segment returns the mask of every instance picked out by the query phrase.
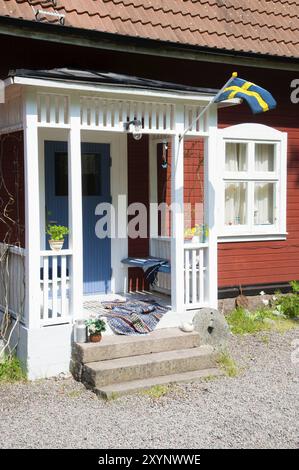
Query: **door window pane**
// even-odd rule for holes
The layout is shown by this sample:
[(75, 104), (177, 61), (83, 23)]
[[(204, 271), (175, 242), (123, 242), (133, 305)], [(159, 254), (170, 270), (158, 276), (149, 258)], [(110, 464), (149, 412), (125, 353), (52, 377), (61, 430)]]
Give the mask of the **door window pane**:
[(274, 215), (275, 183), (258, 182), (260, 183), (255, 183), (254, 198), (254, 225), (270, 225), (274, 224)]
[[(100, 158), (101, 158), (100, 154), (82, 154), (82, 196), (101, 196), (101, 191)], [(55, 152), (55, 196), (68, 196), (68, 157), (66, 152)]]
[(100, 154), (94, 154), (89, 153), (85, 154), (82, 154), (82, 192), (83, 196), (101, 196), (101, 188), (100, 165)]
[(260, 144), (255, 144), (255, 171), (272, 172), (274, 171), (274, 165), (275, 145), (273, 144), (262, 144), (258, 143)]
[(55, 152), (55, 196), (68, 196), (68, 160), (66, 152)]
[(246, 224), (247, 218), (247, 183), (241, 182), (230, 182), (225, 184), (225, 225), (242, 225)]
[(227, 142), (226, 145), (225, 166), (225, 170), (231, 172), (247, 171), (247, 144), (241, 143)]

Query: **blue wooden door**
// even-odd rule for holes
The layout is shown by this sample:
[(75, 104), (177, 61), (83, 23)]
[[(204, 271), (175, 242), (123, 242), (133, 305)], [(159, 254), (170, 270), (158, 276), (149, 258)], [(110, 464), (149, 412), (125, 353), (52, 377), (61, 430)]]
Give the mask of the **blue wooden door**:
[[(81, 152), (82, 176), (82, 199), (83, 221), (83, 268), (84, 294), (106, 293), (110, 291), (111, 267), (111, 238), (98, 239), (95, 232), (95, 226), (99, 216), (95, 216), (95, 208), (100, 202), (111, 202), (110, 189), (110, 144), (82, 143)], [(47, 223), (54, 223), (68, 226), (68, 176), (67, 153), (67, 142), (46, 141), (45, 146), (45, 197)], [(68, 248), (68, 238), (66, 238), (64, 248)]]

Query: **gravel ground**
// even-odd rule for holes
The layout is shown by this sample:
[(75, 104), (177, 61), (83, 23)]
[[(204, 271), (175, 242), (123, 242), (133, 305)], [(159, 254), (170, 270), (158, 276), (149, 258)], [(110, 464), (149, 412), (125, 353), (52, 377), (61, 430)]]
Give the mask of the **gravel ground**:
[(0, 448), (9, 448), (186, 448), (298, 448), (298, 408), (299, 363), (296, 367), (290, 359), (296, 345), (291, 343), (297, 339), (297, 350), (299, 342), (299, 328), (283, 334), (273, 333), (261, 333), (257, 335), (232, 338), (230, 349), (240, 368), (240, 372), (236, 378), (226, 377), (173, 387), (166, 396), (155, 398), (139, 394), (121, 398), (111, 402), (104, 402), (72, 379), (45, 380), (33, 383), (9, 385), (0, 385)]

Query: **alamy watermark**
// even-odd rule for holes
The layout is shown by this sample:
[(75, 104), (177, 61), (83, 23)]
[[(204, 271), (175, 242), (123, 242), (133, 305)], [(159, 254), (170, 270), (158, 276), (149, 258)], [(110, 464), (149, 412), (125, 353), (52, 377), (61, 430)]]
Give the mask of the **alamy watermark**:
[(201, 240), (207, 236), (207, 227), (204, 228), (203, 219), (203, 203), (197, 203), (194, 204), (186, 203), (182, 205), (175, 203), (151, 203), (147, 206), (140, 202), (135, 202), (128, 205), (126, 195), (118, 195), (115, 205), (107, 202), (99, 203), (95, 208), (95, 216), (98, 216), (95, 226), (95, 234), (99, 239), (110, 238), (129, 238), (133, 239), (140, 238), (154, 238), (160, 235), (165, 236), (170, 236), (173, 216), (177, 217), (181, 222), (183, 218), (184, 232), (191, 236), (198, 236)]
[(291, 92), (290, 98), (292, 103), (294, 104), (298, 104), (299, 102), (299, 79), (293, 79), (290, 86), (291, 86), (292, 91)]

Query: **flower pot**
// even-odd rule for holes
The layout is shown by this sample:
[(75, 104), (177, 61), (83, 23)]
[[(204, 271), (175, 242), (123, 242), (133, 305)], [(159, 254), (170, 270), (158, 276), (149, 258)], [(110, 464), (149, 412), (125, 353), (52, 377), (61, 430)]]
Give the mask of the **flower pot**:
[(89, 336), (90, 342), (100, 342), (102, 338), (102, 337), (101, 333), (97, 333), (93, 334), (90, 334)]
[(198, 235), (194, 235), (192, 238), (192, 243), (200, 243), (200, 236)]
[(49, 244), (52, 250), (55, 251), (60, 251), (62, 249), (64, 242), (64, 240), (54, 240), (50, 239), (49, 242)]

